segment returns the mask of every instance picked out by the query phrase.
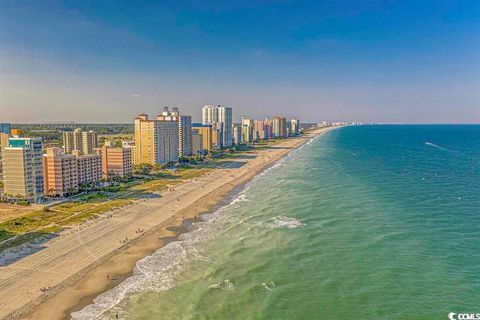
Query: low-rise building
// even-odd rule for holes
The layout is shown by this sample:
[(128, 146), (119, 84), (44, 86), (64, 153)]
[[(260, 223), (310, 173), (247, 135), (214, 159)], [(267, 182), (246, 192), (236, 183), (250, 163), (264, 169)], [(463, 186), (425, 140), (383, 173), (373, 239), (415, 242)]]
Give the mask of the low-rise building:
[(23, 129), (18, 129), (19, 128), (15, 129), (11, 129), (10, 133), (12, 136), (16, 136), (19, 137), (23, 135), (24, 133)]
[(62, 148), (56, 147), (51, 148), (47, 148), (46, 153), (43, 157), (44, 178), (45, 192), (46, 196), (58, 196), (62, 197), (69, 194), (77, 193), (79, 188), (77, 168), (77, 156), (64, 154)]
[(88, 184), (102, 179), (102, 159), (100, 155), (81, 155), (78, 153), (74, 153), (77, 157), (77, 169), (78, 183), (80, 187), (84, 184)]
[(95, 150), (96, 154), (101, 155), (102, 159), (102, 172), (103, 178), (107, 179), (113, 176), (124, 177), (132, 173), (132, 158), (131, 154), (132, 150), (131, 148), (114, 148), (106, 146), (101, 147), (103, 148), (96, 148)]

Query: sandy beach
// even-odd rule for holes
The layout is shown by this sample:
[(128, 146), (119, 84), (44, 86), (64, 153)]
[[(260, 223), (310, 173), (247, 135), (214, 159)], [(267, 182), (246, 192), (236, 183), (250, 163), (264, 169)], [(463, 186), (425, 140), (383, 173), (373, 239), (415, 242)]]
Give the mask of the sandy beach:
[[(305, 143), (311, 137), (325, 132), (329, 128), (323, 128), (311, 132), (306, 136), (284, 140), (268, 148), (256, 150), (223, 167), (212, 171), (198, 178), (190, 180), (176, 186), (174, 190), (159, 192), (157, 196), (108, 213), (96, 220), (62, 232), (59, 236), (45, 244), (42, 250), (4, 267), (0, 267), (0, 319), (62, 319), (69, 318), (71, 312), (81, 309), (101, 293), (115, 286), (131, 274), (136, 262), (146, 256), (151, 254), (168, 242), (175, 239), (176, 235), (195, 218), (221, 204), (226, 196), (283, 157), (289, 152)], [(46, 293), (39, 290), (43, 287), (51, 287)]]

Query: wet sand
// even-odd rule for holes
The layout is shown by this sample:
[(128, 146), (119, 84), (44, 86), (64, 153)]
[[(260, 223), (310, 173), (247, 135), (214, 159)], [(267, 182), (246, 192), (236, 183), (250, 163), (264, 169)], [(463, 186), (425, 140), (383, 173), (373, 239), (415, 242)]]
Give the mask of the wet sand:
[[(228, 195), (293, 150), (303, 144), (311, 137), (325, 132), (329, 128), (312, 131), (307, 137), (292, 138), (282, 141), (271, 148), (256, 150), (246, 157), (237, 159), (228, 167), (213, 170), (203, 176), (175, 186), (175, 191), (163, 191), (158, 198), (152, 198), (115, 211), (110, 219), (102, 218), (81, 227), (64, 232), (58, 237), (46, 244), (45, 248), (6, 267), (0, 268), (0, 318), (11, 319), (25, 318), (30, 319), (64, 319), (70, 317), (71, 312), (79, 310), (91, 303), (96, 296), (114, 287), (131, 275), (137, 261), (153, 253), (170, 241), (175, 240), (178, 234), (183, 232), (192, 219), (217, 207), (229, 199)], [(53, 288), (44, 293), (38, 289), (44, 286)], [(126, 243), (121, 243), (125, 238), (129, 238)], [(139, 228), (144, 231), (140, 233), (136, 232)]]

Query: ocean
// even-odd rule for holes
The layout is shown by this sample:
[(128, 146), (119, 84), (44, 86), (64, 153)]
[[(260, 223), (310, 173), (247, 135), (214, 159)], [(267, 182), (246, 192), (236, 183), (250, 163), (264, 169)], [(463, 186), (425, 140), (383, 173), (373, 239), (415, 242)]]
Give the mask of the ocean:
[(139, 261), (133, 275), (117, 287), (96, 298), (95, 303), (73, 314), (74, 319), (249, 319), (448, 319), (448, 313), (480, 313), (480, 126), (434, 125), (391, 126), (355, 126), (336, 129), (312, 140), (258, 176), (233, 197), (232, 203), (202, 217), (204, 221), (191, 226), (190, 231), (154, 254)]

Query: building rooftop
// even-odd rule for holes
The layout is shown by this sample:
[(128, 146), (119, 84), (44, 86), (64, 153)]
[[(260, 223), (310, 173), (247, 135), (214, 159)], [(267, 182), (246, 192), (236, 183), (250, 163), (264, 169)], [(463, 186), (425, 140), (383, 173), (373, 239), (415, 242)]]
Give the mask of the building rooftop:
[(194, 123), (193, 122), (192, 127), (212, 127), (212, 125), (208, 124)]

